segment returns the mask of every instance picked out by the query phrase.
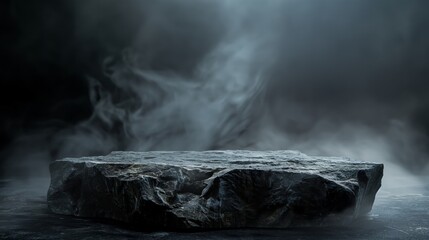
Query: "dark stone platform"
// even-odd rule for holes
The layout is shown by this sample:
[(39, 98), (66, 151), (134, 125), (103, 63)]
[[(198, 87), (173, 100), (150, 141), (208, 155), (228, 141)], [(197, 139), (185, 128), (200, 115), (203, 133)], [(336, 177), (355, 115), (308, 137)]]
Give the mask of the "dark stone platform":
[(199, 230), (210, 229), (252, 227), (279, 228), (316, 224), (326, 221), (340, 221), (370, 212), (377, 191), (380, 187), (383, 173), (383, 164), (357, 162), (342, 158), (320, 157), (309, 156), (293, 151), (207, 151), (205, 152), (115, 152), (107, 156), (76, 158), (70, 158), (56, 161), (51, 164), (51, 183), (48, 193), (48, 206), (53, 213), (118, 221), (143, 229)]

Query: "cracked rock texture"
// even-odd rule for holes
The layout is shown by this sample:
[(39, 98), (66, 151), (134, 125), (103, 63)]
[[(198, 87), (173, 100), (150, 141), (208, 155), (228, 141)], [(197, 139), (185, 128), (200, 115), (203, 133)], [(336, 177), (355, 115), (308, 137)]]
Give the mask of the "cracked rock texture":
[(310, 156), (294, 151), (221, 151), (187, 152), (172, 151), (174, 152), (114, 152), (106, 156), (75, 158), (68, 158), (50, 163), (51, 183), (48, 193), (48, 206), (53, 213), (112, 220), (125, 223), (143, 230), (154, 230), (165, 229), (176, 230), (256, 227), (284, 228), (290, 226), (313, 224), (319, 224), (329, 221), (342, 221), (370, 212), (377, 191), (380, 187), (383, 173), (383, 165), (379, 164), (353, 161), (345, 158), (321, 157)]

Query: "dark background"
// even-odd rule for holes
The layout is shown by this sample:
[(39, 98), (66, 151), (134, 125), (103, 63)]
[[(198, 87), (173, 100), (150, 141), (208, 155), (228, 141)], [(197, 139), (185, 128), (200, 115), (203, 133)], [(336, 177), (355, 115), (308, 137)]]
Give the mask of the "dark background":
[[(331, 148), (338, 141), (360, 138), (353, 129), (358, 125), (369, 132), (356, 130), (367, 137), (382, 136), (400, 165), (416, 174), (426, 174), (429, 146), (429, 29), (428, 1), (399, 1), (304, 1), (289, 1), (279, 12), (272, 29), (280, 39), (276, 46), (278, 54), (267, 75), (269, 80), (262, 109), (272, 119), (261, 123), (275, 126), (276, 131), (288, 137), (285, 145), (272, 144), (272, 148), (294, 148), (312, 153), (311, 149), (332, 140), (327, 134), (338, 131), (344, 138), (336, 136)], [(195, 66), (228, 30), (228, 23), (216, 1), (185, 1), (179, 3), (130, 0), (126, 1), (105, 0), (43, 1), (3, 0), (0, 4), (1, 41), (0, 46), (3, 60), (0, 69), (0, 112), (0, 138), (2, 174), (13, 175), (28, 174), (19, 163), (42, 164), (31, 157), (38, 148), (49, 148), (45, 161), (71, 155), (104, 154), (112, 150), (128, 149), (130, 140), (115, 126), (106, 126), (96, 121), (91, 122), (91, 127), (103, 129), (113, 141), (110, 147), (91, 151), (56, 151), (55, 136), (89, 119), (95, 110), (91, 99), (89, 78), (97, 78), (108, 90), (110, 85), (103, 68), (106, 58), (121, 59), (124, 50), (132, 46), (145, 56), (145, 68), (158, 71), (173, 71), (186, 76), (191, 74)], [(257, 28), (262, 16), (251, 13), (246, 20), (250, 29)], [(238, 148), (263, 149), (247, 143), (231, 145)], [(344, 153), (324, 148), (314, 153), (329, 154)], [(400, 124), (404, 130), (392, 133), (391, 124)], [(261, 5), (263, 1), (248, 1), (248, 5)], [(211, 148), (230, 148), (215, 143)], [(241, 133), (238, 138), (253, 138)]]

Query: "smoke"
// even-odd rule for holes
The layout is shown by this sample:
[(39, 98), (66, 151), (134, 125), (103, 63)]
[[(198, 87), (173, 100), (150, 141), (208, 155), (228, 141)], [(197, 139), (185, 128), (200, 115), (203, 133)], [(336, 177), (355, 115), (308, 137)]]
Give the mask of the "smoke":
[[(197, 150), (220, 149), (296, 149), (308, 154), (344, 156), (362, 160), (386, 163), (386, 171), (394, 175), (413, 173), (424, 174), (428, 171), (428, 150), (429, 136), (427, 120), (429, 101), (425, 90), (429, 49), (426, 42), (429, 36), (424, 30), (429, 20), (421, 7), (426, 3), (415, 1), (394, 2), (388, 1), (373, 2), (369, 1), (251, 1), (228, 0), (216, 1), (182, 1), (132, 2), (120, 4), (117, 10), (112, 3), (102, 4), (94, 0), (69, 5), (75, 12), (76, 35), (81, 39), (89, 39), (97, 45), (107, 46), (101, 66), (93, 63), (85, 78), (88, 82), (88, 94), (92, 110), (91, 116), (77, 123), (47, 122), (43, 126), (15, 138), (14, 143), (4, 153), (8, 160), (7, 166), (34, 169), (35, 165), (45, 169), (46, 160), (75, 156), (106, 154), (114, 150)], [(112, 17), (125, 24), (99, 31), (107, 34), (94, 35), (96, 29), (112, 25)], [(126, 46), (120, 49), (110, 40), (121, 35)], [(102, 6), (105, 11), (100, 15), (95, 14)], [(132, 33), (122, 30), (129, 25)]]
[(116, 98), (110, 93), (104, 90), (92, 94), (99, 96), (94, 102), (94, 117), (111, 127), (116, 119), (123, 126), (123, 132), (129, 140), (127, 148), (134, 150), (159, 150), (164, 149), (187, 150), (199, 150), (212, 149), (231, 140), (237, 135), (246, 130), (251, 123), (254, 107), (261, 101), (260, 96), (263, 89), (262, 69), (255, 62), (258, 45), (246, 38), (233, 39), (220, 43), (213, 51), (208, 54), (196, 68), (194, 73), (189, 77), (178, 75), (174, 72), (166, 73), (142, 69), (137, 65), (132, 53), (126, 54), (123, 63), (114, 66), (109, 69), (109, 77), (114, 85), (115, 91), (120, 91), (122, 95)]
[[(109, 58), (105, 60), (104, 73), (110, 86), (108, 90), (98, 79), (91, 79), (91, 96), (94, 112), (90, 120), (83, 123), (85, 127), (102, 124), (110, 130), (116, 127), (122, 137), (121, 141), (122, 149), (143, 151), (154, 150), (201, 150), (214, 149), (224, 146), (248, 129), (261, 107), (264, 84), (263, 74), (268, 65), (269, 50), (265, 49), (267, 39), (250, 32), (240, 30), (246, 16), (230, 0), (220, 3), (225, 23), (229, 24), (220, 40), (208, 51), (188, 74), (179, 73), (173, 69), (159, 70), (151, 69), (147, 59), (153, 53), (146, 49), (139, 50), (141, 42), (146, 40), (141, 38), (133, 46), (123, 52), (120, 59)], [(149, 25), (162, 26), (168, 20), (155, 15), (148, 19)], [(75, 141), (79, 143), (95, 136), (97, 142), (105, 136), (90, 132), (88, 136), (75, 136)], [(101, 144), (99, 152), (108, 152), (115, 148), (114, 144)], [(163, 12), (166, 7), (161, 4), (155, 11), (152, 7), (151, 11)], [(152, 28), (145, 25), (144, 30)]]

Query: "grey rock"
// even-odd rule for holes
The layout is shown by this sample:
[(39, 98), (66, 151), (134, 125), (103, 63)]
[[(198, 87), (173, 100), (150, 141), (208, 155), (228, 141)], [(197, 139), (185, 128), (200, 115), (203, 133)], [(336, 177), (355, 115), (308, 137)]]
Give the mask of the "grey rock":
[(257, 227), (282, 228), (290, 226), (325, 223), (331, 221), (345, 221), (369, 212), (381, 183), (383, 172), (383, 164), (358, 162), (343, 158), (309, 156), (295, 151), (225, 151), (175, 152), (114, 152), (106, 156), (75, 158), (68, 158), (50, 163), (51, 183), (48, 193), (48, 207), (54, 213), (84, 217), (107, 219), (125, 223), (144, 230), (157, 230), (162, 229), (173, 230)]

